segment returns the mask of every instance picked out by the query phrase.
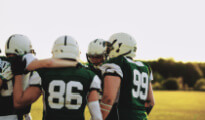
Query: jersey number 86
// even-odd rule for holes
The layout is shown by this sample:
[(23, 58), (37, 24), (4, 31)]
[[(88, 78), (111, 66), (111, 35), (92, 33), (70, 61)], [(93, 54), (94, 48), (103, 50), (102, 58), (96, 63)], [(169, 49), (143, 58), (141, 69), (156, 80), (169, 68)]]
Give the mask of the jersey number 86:
[[(82, 101), (82, 95), (81, 97), (80, 93), (73, 93), (72, 90), (73, 86), (74, 87), (78, 89), (76, 90), (83, 91), (83, 85), (79, 82), (75, 81), (71, 81), (66, 84), (63, 80), (53, 80), (49, 85), (49, 86), (48, 90), (50, 95), (49, 94), (48, 101), (49, 101), (48, 103), (51, 108), (57, 109), (61, 109), (65, 106), (68, 109), (79, 109), (81, 107)], [(55, 87), (58, 87), (59, 89), (58, 91), (54, 91)], [(74, 100), (76, 101), (76, 104), (72, 104), (71, 101)], [(55, 100), (54, 99), (58, 101), (57, 103), (53, 101)]]

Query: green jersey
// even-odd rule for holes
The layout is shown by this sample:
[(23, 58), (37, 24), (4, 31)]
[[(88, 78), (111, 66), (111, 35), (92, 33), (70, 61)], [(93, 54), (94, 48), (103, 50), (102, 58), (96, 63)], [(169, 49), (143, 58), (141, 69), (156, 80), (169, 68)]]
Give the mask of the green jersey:
[(100, 85), (101, 83), (99, 77), (96, 75), (91, 71), (81, 67), (70, 67), (66, 68), (60, 68), (44, 69), (40, 69), (35, 72), (33, 72), (33, 74), (30, 79), (34, 79), (37, 80), (33, 83), (29, 83), (34, 85), (37, 81), (42, 88), (44, 95), (45, 114), (44, 119), (47, 120), (84, 120), (84, 113), (85, 107), (87, 103), (87, 96), (89, 92), (90, 91), (94, 89), (98, 90), (101, 89)]
[(85, 66), (88, 66), (86, 68), (92, 71), (101, 78), (102, 78), (101, 70), (94, 67), (95, 66), (91, 63), (89, 63)]
[[(11, 76), (11, 79), (7, 80), (3, 80), (2, 87), (1, 85), (0, 92), (0, 120), (3, 115), (5, 120), (6, 119), (5, 116), (7, 116), (9, 120), (10, 117), (8, 116), (13, 115), (14, 115), (16, 119), (18, 114), (18, 116), (21, 116), (30, 112), (30, 109), (31, 105), (28, 105), (27, 107), (20, 109), (14, 109), (13, 104), (13, 93), (14, 79), (12, 74), (11, 73), (11, 68), (10, 70), (11, 64), (15, 59), (14, 57), (9, 57), (9, 58), (2, 56), (0, 58), (0, 72), (2, 73), (4, 68), (8, 69), (7, 70), (6, 74), (10, 74), (8, 75)], [(32, 54), (27, 54), (22, 57), (26, 62), (26, 66), (28, 66), (32, 61), (36, 59)], [(28, 81), (29, 74), (24, 74), (23, 77), (24, 82), (23, 84), (25, 90), (28, 86), (29, 86)]]
[[(103, 94), (103, 89), (102, 91), (104, 83), (103, 81), (103, 77), (100, 69), (96, 69), (92, 63), (88, 63), (87, 65), (87, 69), (91, 70), (92, 71), (96, 74), (101, 78), (101, 84), (102, 82), (101, 87), (102, 89), (100, 91), (100, 95), (99, 93), (100, 99), (99, 100), (101, 101)], [(118, 114), (117, 103), (115, 103), (112, 108), (109, 114), (106, 119), (107, 120), (118, 120)]]
[(118, 101), (119, 116), (120, 120), (127, 120), (129, 117), (129, 120), (135, 119), (139, 119), (138, 116), (143, 116), (142, 119), (146, 119), (145, 102), (147, 98), (148, 94), (149, 84), (152, 79), (153, 79), (152, 74), (150, 67), (146, 64), (142, 62), (138, 61), (134, 61), (130, 59), (123, 56), (121, 56), (111, 59), (104, 64), (102, 65), (101, 69), (103, 74), (106, 75), (111, 75), (118, 76), (121, 78), (121, 82), (120, 89), (117, 96), (116, 101)]

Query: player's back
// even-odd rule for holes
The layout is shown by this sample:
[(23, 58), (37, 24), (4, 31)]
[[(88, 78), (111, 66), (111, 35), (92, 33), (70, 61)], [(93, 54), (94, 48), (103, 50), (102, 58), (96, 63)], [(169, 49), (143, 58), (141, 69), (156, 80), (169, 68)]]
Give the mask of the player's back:
[(123, 56), (121, 56), (111, 59), (103, 65), (108, 67), (103, 69), (107, 70), (110, 75), (109, 71), (113, 73), (110, 73), (115, 75), (118, 74), (121, 78), (121, 83), (118, 98), (118, 105), (119, 115), (120, 120), (128, 120), (136, 119), (136, 116), (142, 116), (146, 117), (145, 107), (144, 105), (148, 95), (148, 91), (150, 80), (151, 71), (148, 65), (142, 62), (138, 61), (135, 62), (132, 60)]
[(92, 72), (91, 71), (84, 68), (68, 67), (70, 68), (64, 68), (46, 69), (42, 69), (38, 70), (38, 72), (42, 80), (42, 86), (44, 93), (44, 102), (46, 106), (46, 110), (44, 118), (47, 120), (58, 120), (56, 119), (63, 120), (83, 120), (84, 118), (84, 111), (87, 101), (87, 97), (88, 93), (91, 89), (90, 87), (96, 75)]

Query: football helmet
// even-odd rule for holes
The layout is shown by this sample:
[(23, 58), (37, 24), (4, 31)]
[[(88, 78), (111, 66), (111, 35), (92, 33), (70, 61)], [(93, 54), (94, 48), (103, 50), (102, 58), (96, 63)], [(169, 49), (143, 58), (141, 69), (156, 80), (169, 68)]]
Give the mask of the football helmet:
[(136, 56), (136, 49), (137, 51), (136, 41), (132, 36), (126, 33), (117, 33), (113, 34), (109, 39), (109, 43), (110, 42), (113, 48), (110, 52), (109, 55), (110, 58), (116, 57), (121, 55), (133, 58)]
[(62, 36), (58, 38), (57, 39), (54, 43), (52, 51), (53, 57), (54, 58), (67, 58), (77, 60), (79, 60), (80, 53), (78, 44), (77, 42), (73, 37), (65, 35), (66, 36)]
[(33, 49), (32, 48), (31, 42), (28, 37), (20, 34), (13, 34), (15, 35), (11, 35), (6, 42), (5, 48), (5, 52), (6, 54), (10, 54), (23, 55), (29, 53), (35, 53)]
[(88, 62), (94, 64), (95, 67), (95, 65), (91, 60), (91, 58), (100, 58), (104, 59), (100, 62), (104, 62), (107, 58), (108, 54), (107, 54), (110, 49), (110, 45), (111, 45), (109, 42), (102, 39), (96, 39), (92, 41), (89, 43), (88, 49), (86, 54)]

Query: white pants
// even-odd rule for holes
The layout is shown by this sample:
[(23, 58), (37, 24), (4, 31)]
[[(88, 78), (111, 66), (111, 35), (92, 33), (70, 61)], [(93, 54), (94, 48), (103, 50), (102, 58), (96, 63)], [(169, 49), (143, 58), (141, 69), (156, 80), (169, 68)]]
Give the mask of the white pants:
[(10, 115), (6, 116), (0, 116), (0, 120), (18, 120), (18, 119), (17, 115)]

